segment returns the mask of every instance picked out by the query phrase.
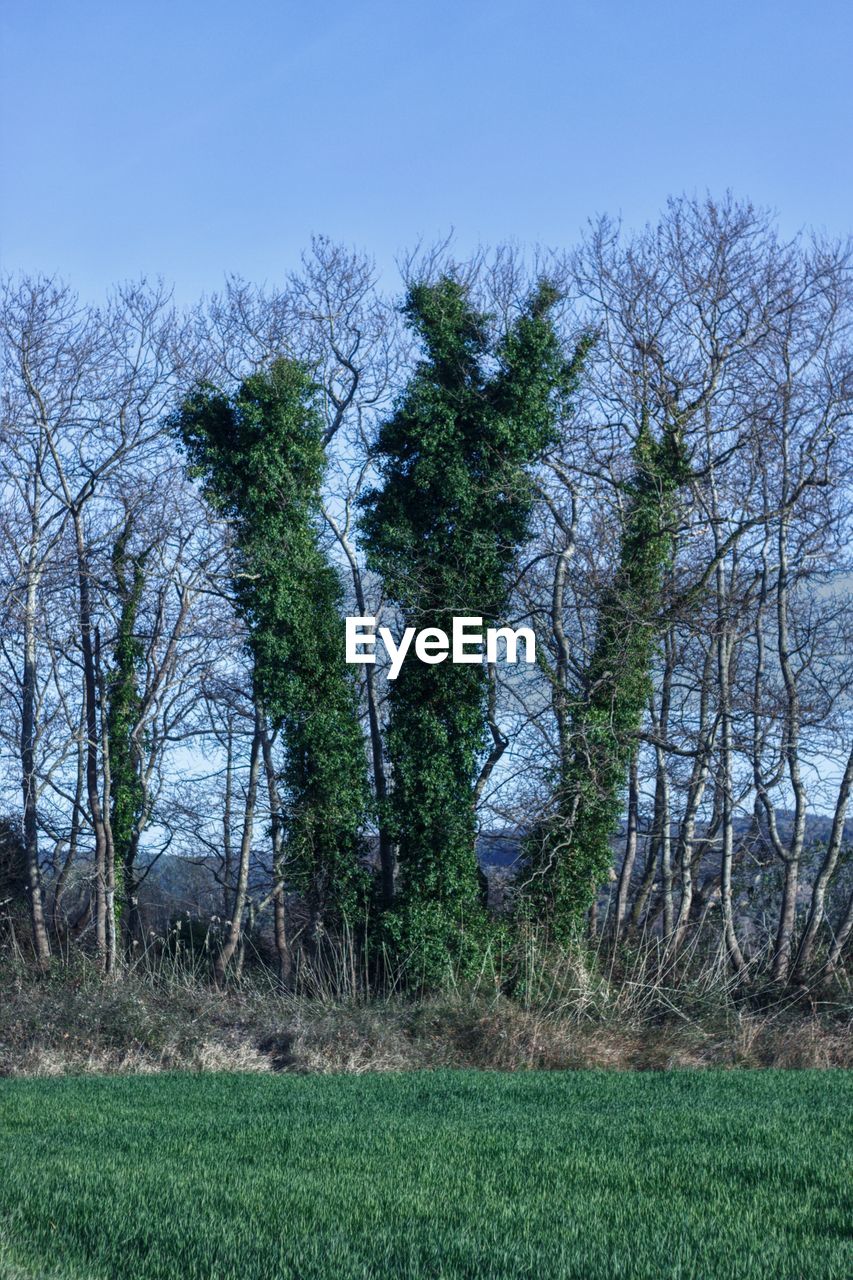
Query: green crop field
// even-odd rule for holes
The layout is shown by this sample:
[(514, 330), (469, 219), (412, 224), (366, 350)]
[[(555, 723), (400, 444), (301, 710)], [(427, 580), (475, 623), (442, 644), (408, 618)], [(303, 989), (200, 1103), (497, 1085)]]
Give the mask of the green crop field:
[(853, 1273), (849, 1187), (853, 1080), (847, 1072), (684, 1072), (661, 1074), (443, 1072), (353, 1077), (214, 1075), (8, 1081), (0, 1084), (0, 1275), (7, 1277), (215, 1280), (365, 1280), (369, 1277), (650, 1278), (850, 1277)]

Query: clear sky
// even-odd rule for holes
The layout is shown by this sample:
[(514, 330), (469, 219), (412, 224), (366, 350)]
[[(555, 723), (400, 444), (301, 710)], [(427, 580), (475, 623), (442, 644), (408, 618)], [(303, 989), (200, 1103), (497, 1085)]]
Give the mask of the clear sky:
[(786, 233), (808, 224), (845, 235), (853, 223), (853, 9), (848, 0), (745, 0), (698, 3), (688, 0), (505, 0), (408, 3), (404, 0), (169, 0), (8, 0), (3, 7), (0, 100), (0, 269), (57, 272), (94, 299), (112, 282), (145, 273), (164, 276), (186, 302), (220, 285), (226, 270), (272, 282), (293, 264), (314, 231), (371, 251), (391, 282), (395, 255), (421, 238), (431, 241), (455, 228), (459, 250), (507, 239), (553, 246), (571, 244), (589, 215), (608, 210), (634, 226), (654, 216), (669, 193), (734, 192), (777, 210)]

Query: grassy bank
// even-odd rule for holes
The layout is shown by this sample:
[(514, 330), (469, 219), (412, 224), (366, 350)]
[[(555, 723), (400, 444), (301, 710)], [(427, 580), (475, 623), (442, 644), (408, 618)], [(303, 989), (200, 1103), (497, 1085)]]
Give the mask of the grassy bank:
[(666, 965), (649, 949), (621, 968), (565, 954), (536, 970), (508, 996), (488, 982), (449, 985), (445, 991), (426, 996), (369, 993), (366, 983), (313, 983), (308, 990), (284, 992), (261, 970), (220, 993), (204, 975), (179, 966), (128, 970), (106, 982), (93, 963), (80, 961), (38, 978), (28, 966), (0, 966), (0, 1076), (157, 1072), (173, 1070), (350, 1073), (448, 1068), (523, 1069), (662, 1069), (684, 1067), (853, 1067), (850, 983), (843, 974), (822, 990), (739, 988), (725, 964)]
[(373, 1277), (583, 1277), (738, 1277), (743, 1280), (849, 1276), (853, 1271), (847, 1190), (853, 1085), (851, 1073), (773, 1072), (641, 1074), (444, 1072), (358, 1077), (165, 1076), (129, 1079), (76, 1079), (0, 1082), (0, 1203), (6, 1276), (155, 1280), (253, 1280), (366, 1280)]

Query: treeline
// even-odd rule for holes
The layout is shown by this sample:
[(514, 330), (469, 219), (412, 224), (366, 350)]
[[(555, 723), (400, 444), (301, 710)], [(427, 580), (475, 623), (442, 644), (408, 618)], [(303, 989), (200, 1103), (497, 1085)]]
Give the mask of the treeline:
[[(68, 287), (43, 277), (6, 280), (0, 300), (3, 394), (0, 430), (0, 702), (0, 915), (19, 938), (22, 916), (39, 967), (82, 948), (113, 974), (146, 954), (150, 939), (139, 895), (160, 858), (177, 854), (211, 869), (222, 892), (212, 972), (220, 986), (241, 962), (246, 934), (268, 931), (283, 984), (303, 952), (355, 937), (371, 980), (437, 986), (448, 971), (474, 974), (532, 928), (567, 947), (596, 932), (612, 947), (655, 933), (669, 957), (709, 936), (744, 982), (759, 974), (796, 982), (839, 966), (853, 925), (846, 818), (853, 768), (850, 522), (853, 364), (850, 250), (811, 236), (783, 242), (765, 214), (729, 199), (671, 202), (657, 224), (631, 237), (603, 218), (574, 251), (532, 259), (506, 248), (455, 263), (446, 247), (407, 262), (399, 298), (383, 295), (367, 259), (320, 239), (278, 289), (229, 280), (222, 294), (181, 312), (161, 286), (123, 285), (101, 308), (81, 304)], [(454, 615), (535, 631), (536, 665), (407, 661), (392, 682), (384, 666), (344, 663), (344, 616), (355, 614), (402, 627), (451, 629)], [(478, 835), (511, 832), (521, 854), (497, 910), (477, 861)]]

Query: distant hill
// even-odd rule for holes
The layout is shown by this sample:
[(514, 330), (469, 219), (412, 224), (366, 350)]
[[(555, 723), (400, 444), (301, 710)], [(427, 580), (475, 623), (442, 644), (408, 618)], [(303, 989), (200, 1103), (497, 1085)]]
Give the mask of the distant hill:
[[(141, 895), (145, 915), (160, 928), (178, 914), (209, 916), (219, 914), (222, 910), (221, 862), (209, 856), (193, 859), (168, 853), (152, 864)], [(499, 908), (522, 860), (524, 831), (505, 829), (482, 832), (477, 841), (478, 862), (489, 882), (491, 904)], [(768, 877), (778, 877), (779, 863), (772, 850), (766, 831), (759, 828), (750, 841), (747, 856), (739, 859), (737, 886), (741, 911), (748, 913), (751, 898), (760, 884)], [(826, 815), (809, 815), (806, 825), (807, 866), (816, 862), (830, 835), (832, 819)], [(261, 860), (254, 863), (250, 878), (250, 894), (257, 900), (265, 899), (269, 891), (269, 869)], [(719, 842), (703, 851), (702, 878), (710, 883), (719, 872)], [(625, 826), (613, 838), (614, 869), (618, 875), (624, 848)], [(793, 814), (781, 810), (777, 815), (778, 832), (784, 841), (790, 837)], [(735, 822), (735, 838), (742, 845), (753, 825), (747, 817), (738, 817)], [(378, 869), (378, 840), (373, 836), (367, 840), (367, 863)], [(642, 876), (646, 865), (642, 845), (634, 870), (634, 880)], [(805, 872), (800, 894), (802, 901), (808, 895), (811, 876)], [(845, 825), (845, 842), (853, 847), (853, 823), (853, 819)], [(839, 878), (844, 879), (852, 872), (842, 867)], [(696, 833), (700, 839), (703, 833), (701, 826)]]

